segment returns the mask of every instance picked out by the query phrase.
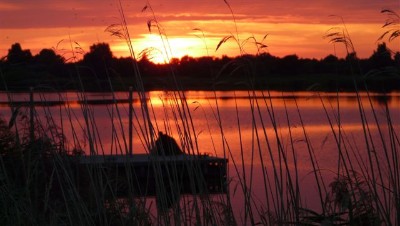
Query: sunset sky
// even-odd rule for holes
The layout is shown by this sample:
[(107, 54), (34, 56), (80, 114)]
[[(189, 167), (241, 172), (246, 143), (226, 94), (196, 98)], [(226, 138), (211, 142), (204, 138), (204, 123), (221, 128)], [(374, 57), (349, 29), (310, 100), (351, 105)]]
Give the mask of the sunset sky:
[[(336, 52), (339, 57), (344, 57), (344, 45), (333, 45), (323, 37), (331, 27), (343, 27), (340, 16), (344, 21), (359, 57), (369, 57), (376, 48), (378, 37), (386, 30), (382, 28), (387, 16), (379, 12), (383, 9), (390, 9), (400, 13), (400, 0), (309, 0), (305, 1), (295, 0), (230, 0), (229, 3), (234, 13), (240, 43), (252, 36), (260, 42), (267, 33), (268, 35), (263, 43), (268, 46), (265, 50), (278, 57), (296, 53), (299, 57), (320, 59)], [(108, 42), (115, 56), (129, 56), (128, 48), (125, 41), (104, 31), (109, 25), (121, 23), (121, 17), (119, 11), (119, 2), (115, 0), (73, 0), (69, 1), (49, 0), (2, 0), (0, 4), (0, 57), (7, 55), (8, 50), (13, 43), (19, 42), (23, 49), (30, 49), (34, 55), (44, 48), (54, 48), (67, 58), (71, 55), (71, 49), (75, 49), (78, 58), (85, 52), (89, 51), (89, 46), (98, 42)], [(216, 51), (216, 47), (222, 38), (231, 34), (236, 36), (236, 27), (229, 8), (223, 0), (161, 0), (145, 1), (121, 0), (135, 54), (138, 56), (141, 51), (147, 48), (154, 48), (152, 55), (155, 61), (161, 61), (166, 49), (169, 57), (195, 56), (220, 56), (224, 54), (231, 56), (240, 54), (238, 45), (230, 39)], [(141, 11), (148, 4), (150, 4), (168, 39), (169, 45), (163, 45), (160, 37), (154, 27), (150, 34), (147, 25), (148, 20), (153, 18), (151, 10)], [(243, 48), (246, 53), (256, 53), (253, 42), (248, 42)], [(400, 38), (387, 45), (394, 51), (399, 51)], [(80, 46), (81, 50), (77, 51), (76, 46)]]

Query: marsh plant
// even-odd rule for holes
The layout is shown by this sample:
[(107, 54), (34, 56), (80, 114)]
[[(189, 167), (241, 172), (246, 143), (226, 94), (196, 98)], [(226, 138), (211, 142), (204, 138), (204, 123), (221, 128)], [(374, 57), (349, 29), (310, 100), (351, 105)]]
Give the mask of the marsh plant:
[[(31, 106), (11, 107), (11, 118), (0, 120), (0, 223), (6, 225), (233, 225), (398, 225), (400, 217), (400, 182), (398, 125), (392, 121), (392, 113), (387, 103), (383, 105), (384, 121), (378, 120), (376, 107), (365, 83), (367, 102), (362, 100), (357, 81), (353, 83), (362, 131), (365, 146), (361, 148), (352, 146), (352, 138), (342, 126), (342, 107), (338, 97), (335, 105), (330, 105), (320, 98), (330, 130), (330, 136), (334, 138), (338, 159), (335, 171), (328, 178), (323, 175), (324, 167), (320, 162), (316, 153), (318, 148), (309, 134), (307, 123), (302, 117), (302, 108), (293, 100), (296, 106), (296, 122), (290, 116), (284, 100), (284, 122), (279, 121), (268, 90), (255, 92), (252, 77), (255, 65), (248, 58), (229, 62), (215, 76), (215, 81), (223, 83), (222, 70), (232, 70), (228, 75), (239, 73), (244, 74), (250, 108), (252, 147), (244, 147), (243, 125), (236, 99), (235, 123), (228, 132), (217, 101), (213, 104), (213, 118), (207, 118), (207, 123), (217, 122), (218, 128), (218, 137), (209, 136), (215, 154), (218, 147), (214, 143), (217, 139), (221, 141), (223, 157), (229, 159), (228, 189), (226, 194), (209, 195), (207, 190), (196, 189), (202, 174), (195, 163), (187, 171), (193, 176), (190, 185), (197, 191), (191, 196), (179, 196), (180, 185), (172, 182), (182, 174), (177, 169), (166, 170), (154, 159), (152, 166), (156, 173), (156, 197), (137, 196), (132, 185), (143, 183), (130, 173), (130, 165), (126, 164), (125, 175), (126, 180), (122, 183), (108, 174), (107, 167), (97, 164), (77, 170), (76, 159), (88, 152), (93, 155), (105, 155), (105, 148), (99, 135), (100, 126), (96, 119), (93, 106), (86, 103), (88, 99), (83, 86), (78, 87), (77, 94), (83, 119), (77, 123), (76, 116), (68, 102), (59, 109), (67, 116), (58, 115), (62, 122), (56, 122), (55, 115), (43, 107), (44, 117), (39, 117), (35, 108)], [(169, 92), (169, 99), (161, 101), (165, 121), (157, 121), (153, 105), (143, 85), (143, 80), (136, 61), (132, 61), (133, 73), (131, 78), (135, 83), (140, 106), (139, 110), (126, 109), (125, 105), (118, 104), (116, 95), (113, 91), (112, 83), (108, 83), (114, 102), (107, 106), (107, 116), (112, 126), (112, 152), (122, 155), (128, 155), (132, 149), (130, 139), (133, 129), (147, 154), (155, 147), (158, 132), (175, 133), (183, 153), (202, 156), (198, 146), (198, 135), (191, 109), (172, 67), (170, 77), (178, 89)], [(313, 185), (316, 189), (317, 207), (310, 207), (304, 197), (299, 166), (299, 153), (295, 148), (298, 143), (302, 143), (307, 156)], [(347, 61), (357, 71), (357, 58), (353, 57), (355, 52), (349, 33), (344, 27), (340, 32), (331, 29), (326, 36), (331, 42), (343, 44), (348, 51)], [(120, 23), (109, 26), (106, 31), (126, 41), (132, 57), (136, 60), (123, 8), (120, 2)], [(229, 40), (236, 41), (242, 55), (245, 43), (253, 43), (260, 53), (266, 49), (264, 36), (261, 42), (252, 37), (241, 40), (236, 27), (236, 34), (222, 38), (216, 50)], [(168, 37), (156, 17), (153, 9), (148, 2), (142, 11), (150, 12), (151, 18), (148, 23), (149, 30), (156, 29), (167, 51), (172, 51), (168, 44)], [(398, 37), (398, 16), (394, 11), (384, 10), (389, 18), (383, 27), (388, 29), (381, 38), (389, 37), (389, 42)], [(227, 139), (227, 133), (233, 131), (239, 141), (240, 157), (232, 153), (232, 141)], [(249, 156), (260, 159), (260, 168), (252, 162), (247, 168), (245, 160)], [(129, 111), (133, 120), (128, 127), (121, 113)], [(117, 195), (122, 186), (132, 192), (126, 197), (122, 198)], [(262, 200), (254, 194), (255, 186), (260, 184), (263, 189)], [(238, 196), (244, 200), (239, 207), (232, 204)], [(225, 2), (235, 22), (235, 17), (231, 4)], [(64, 131), (72, 131), (72, 138), (66, 139)], [(300, 137), (294, 135), (295, 128), (302, 132)], [(78, 84), (82, 84), (77, 70)], [(201, 105), (194, 110), (201, 111)]]

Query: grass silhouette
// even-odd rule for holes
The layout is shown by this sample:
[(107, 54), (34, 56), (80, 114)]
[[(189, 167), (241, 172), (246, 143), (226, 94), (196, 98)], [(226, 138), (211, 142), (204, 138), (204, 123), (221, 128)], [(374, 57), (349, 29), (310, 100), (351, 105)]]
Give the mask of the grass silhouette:
[[(284, 123), (279, 120), (277, 108), (273, 103), (270, 91), (266, 90), (255, 92), (252, 70), (256, 67), (250, 60), (234, 60), (227, 63), (215, 76), (215, 80), (222, 81), (221, 72), (229, 69), (231, 73), (239, 71), (245, 75), (242, 82), (248, 87), (246, 98), (249, 102), (249, 115), (252, 146), (245, 146), (244, 127), (235, 92), (234, 122), (230, 130), (225, 126), (227, 122), (217, 101), (213, 104), (213, 118), (206, 118), (206, 124), (217, 123), (218, 137), (213, 137), (209, 131), (212, 150), (218, 151), (217, 139), (222, 144), (221, 157), (228, 158), (231, 172), (226, 181), (220, 181), (222, 187), (227, 182), (227, 194), (211, 195), (199, 185), (203, 180), (199, 164), (188, 162), (187, 172), (191, 179), (189, 183), (196, 194), (178, 197), (182, 185), (175, 180), (183, 175), (176, 164), (166, 168), (155, 158), (151, 158), (150, 168), (155, 172), (156, 198), (138, 196), (134, 185), (142, 183), (127, 164), (123, 172), (126, 177), (124, 184), (107, 174), (107, 168), (100, 164), (87, 166), (77, 173), (75, 159), (84, 154), (84, 148), (88, 147), (90, 155), (104, 156), (107, 152), (101, 138), (101, 126), (97, 120), (94, 107), (88, 103), (88, 95), (79, 76), (77, 96), (83, 120), (77, 120), (77, 115), (68, 101), (59, 107), (60, 116), (50, 112), (49, 106), (42, 106), (44, 117), (38, 115), (37, 107), (30, 106), (10, 107), (11, 117), (8, 122), (0, 119), (0, 222), (5, 225), (232, 225), (382, 225), (397, 225), (400, 218), (400, 185), (398, 124), (393, 121), (393, 109), (385, 102), (383, 110), (379, 112), (367, 85), (362, 89), (367, 91), (362, 93), (354, 81), (354, 92), (361, 124), (364, 149), (352, 146), (352, 138), (343, 126), (343, 113), (338, 90), (335, 106), (330, 105), (316, 92), (336, 147), (337, 155), (333, 180), (324, 176), (324, 166), (302, 113), (302, 108), (294, 97), (295, 112), (298, 122), (292, 118), (285, 99), (283, 99)], [(185, 93), (172, 68), (169, 75), (177, 89), (170, 92), (167, 100), (161, 100), (164, 120), (158, 121), (155, 105), (144, 88), (143, 78), (136, 61), (134, 61), (132, 78), (139, 101), (139, 109), (126, 109), (126, 105), (120, 104), (110, 81), (109, 85), (114, 103), (107, 106), (107, 116), (112, 126), (112, 149), (118, 155), (129, 155), (133, 149), (130, 140), (134, 129), (146, 153), (150, 153), (156, 146), (157, 134), (162, 131), (179, 138), (177, 142), (185, 154), (201, 157), (203, 151), (199, 149), (198, 130)], [(304, 145), (318, 202), (318, 208), (310, 208), (303, 195), (299, 153), (295, 147), (300, 142)], [(132, 56), (136, 60), (122, 4), (119, 0), (120, 24), (112, 25), (106, 29), (113, 35), (125, 40)], [(167, 37), (148, 1), (143, 10), (151, 13), (152, 17), (148, 23), (149, 29), (156, 29), (166, 50), (171, 51)], [(342, 32), (333, 32), (326, 35), (331, 42), (343, 44), (350, 54), (355, 51), (348, 32), (344, 27)], [(236, 34), (222, 38), (216, 49), (231, 39), (237, 42), (241, 54), (246, 43), (252, 40), (260, 51), (267, 46), (253, 37), (241, 40), (236, 27)], [(392, 40), (398, 36), (398, 30), (391, 28), (399, 22), (389, 20), (383, 27), (390, 29), (381, 36)], [(240, 155), (233, 153), (234, 141), (228, 139), (228, 133), (233, 131), (238, 139)], [(128, 186), (129, 197), (120, 198), (116, 193), (124, 186)], [(69, 146), (65, 139), (65, 131), (71, 131), (73, 147)], [(348, 61), (354, 71), (359, 70), (356, 59), (350, 57)], [(234, 206), (235, 199), (240, 191), (243, 198), (242, 206)], [(255, 195), (255, 187), (260, 184), (263, 189), (262, 199)], [(123, 115), (129, 111), (132, 116), (132, 121), (128, 127)], [(231, 5), (225, 1), (235, 23), (235, 18)], [(9, 103), (13, 102), (12, 93), (8, 92)], [(294, 136), (295, 126), (302, 133)], [(282, 129), (287, 129), (287, 137), (283, 138)], [(393, 11), (385, 10), (391, 16), (397, 16)], [(54, 91), (64, 102), (61, 92)], [(237, 209), (243, 210), (243, 214), (236, 215)], [(256, 159), (260, 160), (260, 167), (255, 164)], [(216, 101), (218, 92), (212, 92)], [(384, 121), (377, 115), (384, 114)], [(201, 110), (200, 103), (196, 109)], [(79, 137), (82, 133), (83, 142)]]

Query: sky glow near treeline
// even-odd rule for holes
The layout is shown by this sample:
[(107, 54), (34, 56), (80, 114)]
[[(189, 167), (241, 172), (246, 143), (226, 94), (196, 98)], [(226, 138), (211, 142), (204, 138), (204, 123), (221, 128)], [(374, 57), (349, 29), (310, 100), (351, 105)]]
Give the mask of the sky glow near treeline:
[[(383, 9), (391, 9), (400, 14), (400, 0), (394, 0), (309, 0), (305, 1), (293, 0), (228, 0), (235, 17), (236, 27), (230, 10), (223, 0), (163, 0), (145, 1), (121, 0), (133, 46), (136, 55), (146, 48), (154, 48), (152, 55), (155, 61), (161, 62), (166, 49), (169, 57), (181, 57), (185, 55), (196, 57), (209, 55), (219, 57), (223, 55), (234, 56), (240, 54), (238, 46), (234, 41), (230, 40), (225, 43), (216, 51), (219, 41), (226, 36), (235, 35), (237, 29), (240, 43), (251, 36), (260, 42), (267, 33), (268, 37), (262, 42), (269, 47), (263, 50), (277, 56), (295, 54), (303, 58), (315, 58), (320, 59), (330, 54), (336, 54), (340, 57), (345, 57), (345, 50), (343, 45), (329, 43), (329, 39), (323, 38), (330, 28), (337, 27), (343, 28), (342, 17), (353, 42), (358, 56), (362, 58), (369, 57), (376, 48), (378, 37), (386, 31), (382, 27), (388, 17), (379, 12)], [(109, 0), (62, 1), (56, 0), (2, 0), (0, 4), (0, 57), (7, 55), (8, 50), (13, 43), (19, 42), (23, 49), (30, 49), (34, 55), (44, 48), (55, 48), (58, 53), (68, 58), (72, 48), (80, 46), (81, 50), (76, 53), (78, 57), (89, 50), (89, 46), (98, 42), (109, 43), (113, 52), (116, 57), (129, 56), (127, 42), (104, 31), (109, 25), (121, 23), (118, 0)], [(153, 26), (151, 34), (146, 23), (153, 18), (152, 12), (148, 9), (142, 12), (146, 4), (150, 4), (169, 41), (169, 45), (163, 45), (160, 36)], [(245, 53), (256, 54), (255, 44), (250, 41), (243, 46)], [(399, 38), (387, 45), (394, 51), (399, 51), (400, 42)]]

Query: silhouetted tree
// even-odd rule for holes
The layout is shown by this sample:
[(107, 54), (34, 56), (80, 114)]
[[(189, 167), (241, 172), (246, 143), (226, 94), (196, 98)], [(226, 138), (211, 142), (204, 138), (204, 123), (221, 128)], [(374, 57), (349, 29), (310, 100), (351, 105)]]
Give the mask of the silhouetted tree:
[(358, 59), (356, 52), (351, 52), (350, 54), (349, 52), (346, 56), (346, 60), (352, 62), (357, 61)]
[(83, 61), (86, 62), (93, 64), (97, 64), (109, 65), (113, 57), (113, 55), (108, 44), (106, 43), (99, 43), (91, 46), (90, 47), (90, 52), (84, 55)]
[[(185, 56), (180, 59), (172, 59), (169, 65), (155, 64), (145, 55), (138, 63), (144, 86), (146, 90), (157, 89), (176, 89), (177, 87), (185, 89), (202, 89), (221, 88), (226, 89), (247, 88), (251, 86), (239, 86), (235, 84), (242, 84), (250, 78), (254, 80), (251, 87), (263, 89), (301, 90), (307, 88), (317, 80), (328, 81), (329, 85), (324, 85), (322, 89), (337, 90), (338, 81), (342, 90), (351, 90), (353, 83), (346, 83), (345, 75), (362, 75), (371, 70), (392, 65), (400, 69), (400, 52), (396, 53), (393, 58), (385, 43), (380, 43), (369, 59), (358, 59), (355, 52), (348, 54), (345, 59), (330, 55), (320, 60), (301, 58), (294, 54), (280, 58), (267, 53), (263, 53), (259, 55), (244, 55), (233, 58), (226, 56), (219, 58), (206, 57), (196, 58)], [(68, 63), (51, 49), (44, 49), (33, 57), (29, 50), (23, 50), (18, 42), (10, 47), (7, 57), (0, 58), (0, 66), (7, 84), (10, 89), (26, 90), (29, 86), (42, 86), (47, 85), (53, 87), (57, 86), (61, 89), (81, 89), (80, 85), (70, 79), (78, 73), (85, 90), (108, 91), (112, 89), (125, 89), (129, 86), (137, 87), (135, 81), (129, 78), (136, 73), (133, 66), (137, 62), (130, 57), (118, 59), (114, 57), (108, 44), (104, 43), (93, 44), (80, 62)], [(388, 71), (397, 73), (392, 66), (391, 70), (380, 70), (379, 85), (375, 77), (371, 77), (370, 88), (378, 87), (380, 91), (385, 90), (397, 89), (398, 79), (387, 77)], [(274, 79), (286, 74), (288, 78), (283, 83), (281, 79)], [(173, 74), (177, 80), (171, 79)]]
[(391, 54), (390, 50), (387, 48), (385, 43), (384, 42), (380, 44), (378, 44), (377, 49), (371, 56), (369, 59), (370, 66), (374, 67), (373, 68), (373, 69), (380, 68), (392, 65), (392, 61)]
[(42, 49), (39, 53), (39, 54), (34, 57), (35, 61), (36, 62), (40, 64), (49, 65), (60, 65), (64, 63), (64, 58), (54, 52), (54, 50), (50, 49)]
[(84, 57), (82, 63), (87, 67), (85, 71), (83, 73), (89, 77), (93, 76), (93, 72), (95, 77), (102, 79), (105, 78), (110, 74), (109, 72), (111, 64), (113, 59), (113, 55), (108, 44), (106, 43), (98, 43), (91, 46), (90, 47), (90, 52), (84, 55)]
[(57, 82), (58, 83), (65, 86), (65, 79), (69, 77), (69, 73), (66, 64), (64, 64), (64, 59), (62, 56), (58, 55), (51, 49), (42, 49), (39, 53), (33, 57), (33, 67), (35, 71), (38, 78), (44, 82), (51, 83), (55, 86)]
[(298, 70), (299, 60), (298, 56), (294, 54), (290, 55), (288, 55), (280, 59), (280, 66), (278, 70), (281, 73), (287, 75), (292, 75), (297, 74)]
[(171, 57), (170, 63), (171, 65), (175, 65), (175, 66), (179, 65), (180, 62), (179, 58), (174, 58), (176, 57), (172, 58)]
[(351, 52), (347, 54), (345, 59), (346, 63), (346, 64), (342, 66), (345, 73), (351, 75), (362, 74), (362, 68), (360, 68), (358, 63), (360, 62), (356, 52)]
[(278, 62), (279, 58), (276, 57), (271, 55), (270, 53), (261, 53), (257, 58), (257, 65), (259, 69), (262, 72), (260, 72), (263, 77), (269, 74), (277, 73)]
[(181, 61), (181, 65), (183, 63), (193, 63), (195, 60), (193, 57), (186, 55), (182, 57), (180, 61)]
[(156, 72), (156, 66), (152, 61), (151, 62), (147, 53), (143, 53), (139, 61), (138, 60), (139, 69), (142, 74), (142, 75), (147, 76), (151, 76), (155, 74)]
[(319, 63), (319, 72), (322, 73), (334, 73), (338, 71), (340, 66), (339, 65), (340, 60), (339, 60), (337, 56), (331, 54), (323, 58)]
[(322, 62), (329, 63), (337, 63), (339, 59), (334, 55), (331, 54), (327, 56), (322, 60)]
[(154, 63), (150, 61), (149, 56), (147, 54), (143, 54), (138, 63), (142, 65), (142, 66), (149, 67), (154, 66)]
[(22, 50), (21, 45), (18, 43), (16, 43), (11, 46), (11, 49), (8, 50), (7, 61), (12, 64), (22, 63), (26, 63), (32, 60), (32, 55), (30, 51), (31, 50)]

